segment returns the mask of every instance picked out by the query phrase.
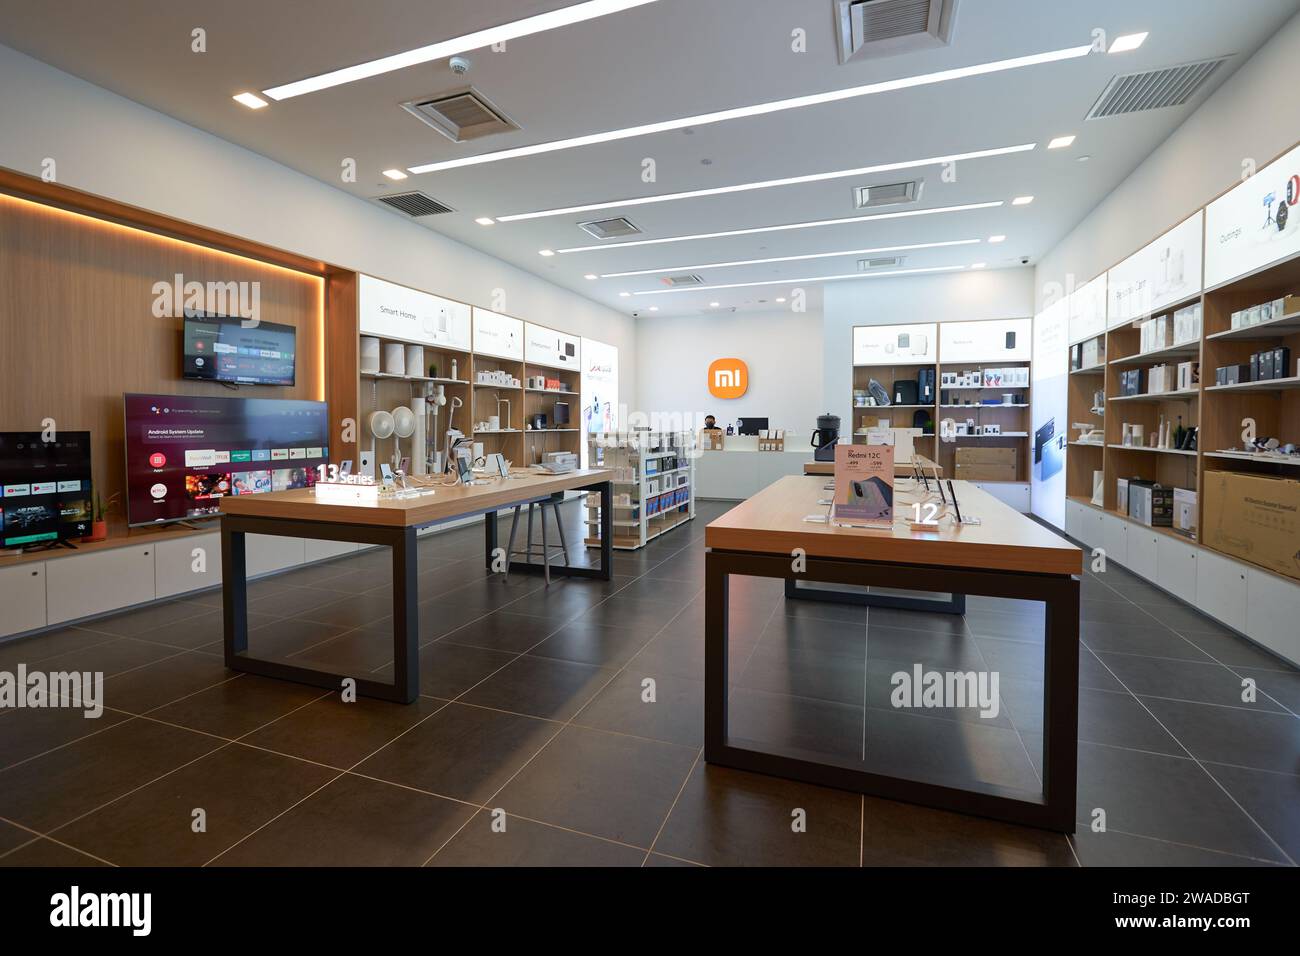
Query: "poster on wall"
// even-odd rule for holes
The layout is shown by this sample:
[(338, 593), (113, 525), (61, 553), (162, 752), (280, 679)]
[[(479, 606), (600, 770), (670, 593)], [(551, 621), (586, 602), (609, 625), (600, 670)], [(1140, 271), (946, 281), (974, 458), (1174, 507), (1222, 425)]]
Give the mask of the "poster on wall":
[(1300, 252), (1300, 164), (1300, 147), (1296, 147), (1209, 205), (1206, 214), (1206, 247), (1205, 280), (1207, 287), (1213, 287), (1242, 276)]
[(508, 316), (475, 307), (473, 311), (473, 337), (474, 351), (481, 354), (510, 360), (523, 361), (524, 333), (522, 321)]
[(1072, 296), (1059, 300), (1033, 319), (1032, 402), (1032, 421), (1033, 435), (1031, 481), (1031, 511), (1037, 516), (1058, 528), (1064, 529), (1066, 486), (1066, 456), (1068, 448), (1068, 361)]
[(1108, 299), (1108, 323), (1110, 328), (1147, 318), (1162, 309), (1198, 295), (1202, 288), (1204, 213), (1198, 212), (1109, 271), (1107, 275)]
[(537, 364), (551, 367), (580, 369), (580, 341), (579, 337), (525, 321), (524, 325), (525, 345), (525, 361), (531, 364)]
[(909, 364), (934, 364), (937, 345), (937, 323), (924, 324), (880, 326), (861, 326), (853, 328), (853, 362), (854, 366)]
[(470, 306), (362, 274), (358, 278), (358, 315), (361, 334), (428, 344), (469, 351), (471, 340), (471, 325)]
[(1107, 286), (1107, 273), (1103, 274), (1078, 288), (1066, 298), (1068, 305), (1068, 337), (1071, 344), (1103, 334), (1106, 330)]
[(584, 432), (582, 447), (582, 462), (585, 468), (587, 463), (588, 449), (587, 443), (590, 436), (615, 432), (618, 427), (619, 392), (618, 353), (617, 347), (585, 337), (581, 341), (582, 370), (581, 383), (582, 425)]
[(1032, 319), (945, 322), (940, 327), (940, 356), (944, 364), (963, 362), (1029, 361), (1032, 353)]

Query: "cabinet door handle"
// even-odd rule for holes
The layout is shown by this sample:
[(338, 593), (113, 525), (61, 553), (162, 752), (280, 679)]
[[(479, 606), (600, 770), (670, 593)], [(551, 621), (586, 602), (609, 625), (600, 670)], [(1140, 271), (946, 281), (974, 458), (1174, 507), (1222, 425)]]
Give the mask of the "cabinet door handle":
[(31, 571), (31, 576), (39, 576), (39, 571), (35, 570)]

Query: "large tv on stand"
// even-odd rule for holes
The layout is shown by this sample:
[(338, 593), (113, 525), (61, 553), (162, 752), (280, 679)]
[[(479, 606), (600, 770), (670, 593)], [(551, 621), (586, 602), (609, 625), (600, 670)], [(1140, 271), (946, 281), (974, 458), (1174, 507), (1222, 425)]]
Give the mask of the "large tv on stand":
[(90, 433), (86, 431), (61, 431), (48, 435), (38, 432), (0, 432), (0, 548), (51, 546), (90, 535), (93, 504)]
[(211, 517), (220, 513), (220, 499), (227, 494), (253, 494), (314, 486), (319, 465), (327, 463), (329, 426), (326, 403), (313, 401), (140, 394), (124, 395), (125, 444), (128, 524), (138, 526)]

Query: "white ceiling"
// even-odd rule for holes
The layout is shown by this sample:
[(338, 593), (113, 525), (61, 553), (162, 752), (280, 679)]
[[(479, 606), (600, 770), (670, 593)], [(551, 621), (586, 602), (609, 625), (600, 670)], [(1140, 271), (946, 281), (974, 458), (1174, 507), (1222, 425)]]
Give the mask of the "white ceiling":
[[(987, 262), (992, 269), (1044, 255), (1282, 24), (1300, 8), (1300, 0), (1177, 0), (1091, 0), (1084, 4), (1031, 0), (960, 0), (952, 47), (838, 64), (830, 0), (668, 0), (508, 43), (506, 52), (476, 51), (468, 77), (455, 77), (441, 60), (248, 111), (230, 99), (237, 91), (255, 91), (564, 6), (576, 0), (226, 0), (222, 2), (62, 0), (59, 4), (6, 4), (0, 8), (0, 42), (362, 197), (418, 188), (457, 211), (418, 222), (626, 313), (693, 314), (718, 301), (725, 308), (760, 309), (791, 291), (788, 285), (625, 298), (618, 294), (663, 288), (657, 275), (588, 281), (583, 274), (661, 268), (1006, 234), (1006, 243), (908, 252), (904, 269)], [(936, 167), (629, 208), (627, 214), (651, 238), (853, 216), (852, 186), (925, 176), (921, 208), (1007, 199), (1000, 209), (545, 257), (537, 250), (595, 244), (575, 223), (625, 213), (619, 209), (483, 227), (474, 218), (809, 174), (1033, 142), (1035, 152), (959, 163), (956, 182), (943, 182)], [(571, 150), (421, 175), (390, 184), (379, 171), (1091, 43), (1095, 28), (1115, 35), (1151, 31), (1141, 50), (1051, 64)], [(1112, 76), (1226, 54), (1235, 57), (1188, 106), (1090, 122), (1083, 118)], [(521, 130), (458, 146), (401, 110), (398, 103), (462, 87), (469, 82), (521, 126)], [(710, 284), (854, 273), (858, 255), (698, 271)], [(207, 53), (192, 53), (189, 38), (195, 26), (207, 31)], [(1073, 147), (1048, 152), (1049, 138), (1077, 134)], [(356, 159), (358, 182), (341, 182), (341, 162)], [(791, 32), (806, 30), (807, 53), (791, 52)], [(656, 160), (657, 183), (641, 181), (644, 158)], [(820, 303), (819, 283), (804, 283), (812, 308)], [(1035, 195), (1030, 206), (1011, 207), (1011, 197)]]

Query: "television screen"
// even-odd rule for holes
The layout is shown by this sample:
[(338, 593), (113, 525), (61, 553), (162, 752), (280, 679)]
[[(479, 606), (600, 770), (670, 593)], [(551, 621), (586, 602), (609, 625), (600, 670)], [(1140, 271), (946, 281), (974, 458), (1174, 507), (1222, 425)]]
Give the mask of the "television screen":
[(246, 328), (239, 318), (206, 314), (187, 313), (184, 322), (184, 378), (247, 384), (290, 385), (295, 384), (295, 358), (296, 330), (292, 326), (263, 322)]
[(326, 403), (315, 401), (135, 394), (124, 396), (128, 520), (131, 526), (204, 517), (220, 513), (220, 498), (228, 494), (254, 494), (313, 486), (319, 465), (328, 462), (328, 420)]
[(57, 432), (53, 441), (43, 441), (41, 432), (0, 432), (0, 524), (2, 528), (0, 546), (8, 548), (79, 538), (90, 534), (93, 511), (90, 433), (82, 432)]

